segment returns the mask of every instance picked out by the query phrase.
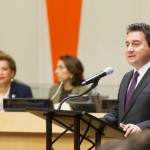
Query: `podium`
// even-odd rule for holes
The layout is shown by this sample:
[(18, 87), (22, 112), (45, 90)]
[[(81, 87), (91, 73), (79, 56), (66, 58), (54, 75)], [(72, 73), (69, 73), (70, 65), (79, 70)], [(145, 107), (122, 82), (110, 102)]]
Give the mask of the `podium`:
[[(70, 131), (74, 133), (74, 150), (80, 150), (80, 145), (82, 144), (83, 140), (86, 140), (90, 142), (91, 144), (91, 148), (90, 146), (89, 150), (94, 148), (97, 149), (101, 142), (101, 138), (102, 136), (106, 137), (115, 138), (123, 138), (124, 136), (124, 131), (116, 127), (111, 125), (104, 121), (91, 115), (84, 111), (75, 111), (61, 110), (57, 110), (38, 108), (27, 108), (26, 110), (31, 113), (37, 116), (46, 120), (46, 150), (53, 150), (53, 149), (52, 145), (63, 135), (68, 131)], [(55, 124), (65, 129), (57, 138), (52, 141), (52, 134), (53, 136), (52, 129), (52, 124)], [(94, 142), (87, 137), (91, 135), (96, 137)]]

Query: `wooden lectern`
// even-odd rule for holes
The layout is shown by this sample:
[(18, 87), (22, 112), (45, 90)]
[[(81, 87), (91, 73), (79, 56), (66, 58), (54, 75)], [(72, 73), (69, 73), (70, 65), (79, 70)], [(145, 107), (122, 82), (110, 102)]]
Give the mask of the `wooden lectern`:
[[(106, 137), (115, 138), (123, 138), (124, 136), (124, 132), (120, 129), (107, 123), (104, 121), (91, 115), (84, 111), (76, 111), (58, 110), (46, 109), (40, 108), (42, 109), (36, 108), (27, 108), (27, 111), (37, 116), (46, 120), (46, 150), (53, 150), (53, 149), (52, 145), (64, 134), (68, 131), (70, 131), (74, 133), (74, 150), (80, 150), (80, 144), (81, 146), (83, 140), (86, 140), (90, 142), (91, 144), (91, 148), (90, 146), (89, 150), (94, 148), (94, 146), (96, 150), (98, 145), (99, 146), (101, 142), (101, 138), (102, 136)], [(52, 137), (53, 133), (52, 132), (52, 124), (55, 124), (65, 129), (63, 133), (60, 134), (57, 138), (52, 141)], [(92, 135), (96, 137), (94, 142), (89, 139), (88, 136), (89, 136)]]

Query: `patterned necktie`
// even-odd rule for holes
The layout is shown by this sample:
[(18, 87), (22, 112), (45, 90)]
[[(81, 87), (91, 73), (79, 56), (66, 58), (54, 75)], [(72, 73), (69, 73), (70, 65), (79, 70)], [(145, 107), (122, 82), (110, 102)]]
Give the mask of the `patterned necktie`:
[(135, 87), (137, 83), (137, 79), (139, 75), (140, 74), (136, 71), (134, 74), (134, 77), (133, 78), (130, 86), (126, 96), (125, 108), (126, 108), (128, 104), (135, 89)]

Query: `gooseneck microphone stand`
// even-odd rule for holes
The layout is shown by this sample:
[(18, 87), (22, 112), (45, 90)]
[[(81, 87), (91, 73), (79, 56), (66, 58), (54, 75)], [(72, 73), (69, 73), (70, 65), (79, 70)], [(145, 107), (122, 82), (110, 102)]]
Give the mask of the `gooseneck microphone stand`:
[(64, 83), (65, 82), (61, 81), (56, 91), (52, 97), (51, 96), (50, 101), (53, 101), (57, 95), (60, 89)]
[[(91, 88), (89, 88), (84, 92), (80, 94), (69, 96), (63, 99), (60, 103), (57, 109), (58, 110), (60, 110), (63, 103), (69, 99), (80, 97), (84, 95), (90, 91), (98, 85), (99, 79), (95, 80), (94, 83), (89, 87)], [(81, 144), (83, 140), (84, 139), (85, 139), (91, 143), (93, 145), (87, 150), (90, 150), (94, 148), (95, 146), (94, 142), (87, 138), (86, 135), (90, 127), (89, 125), (84, 134), (85, 135), (79, 135), (82, 137), (80, 143)], [(66, 133), (68, 130), (73, 131), (72, 129), (71, 130), (72, 127), (71, 125), (71, 128), (70, 128), (67, 128), (64, 132)], [(78, 133), (79, 131), (79, 129), (78, 128), (80, 127), (76, 127), (76, 129), (73, 130), (78, 130), (77, 131)], [(80, 123), (78, 121), (74, 121), (77, 122), (78, 125)], [(64, 133), (63, 133), (59, 136), (62, 136)]]
[(98, 85), (98, 83), (99, 79), (95, 80), (94, 82), (89, 89), (88, 89), (84, 92), (80, 94), (69, 96), (63, 99), (58, 106), (57, 110), (60, 110), (63, 103), (69, 99), (80, 97), (84, 95), (90, 91)]

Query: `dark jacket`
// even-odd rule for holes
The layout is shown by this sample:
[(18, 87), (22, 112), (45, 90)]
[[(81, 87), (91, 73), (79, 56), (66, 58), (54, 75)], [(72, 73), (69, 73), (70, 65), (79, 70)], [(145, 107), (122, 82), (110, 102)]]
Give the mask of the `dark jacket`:
[(32, 98), (33, 96), (31, 90), (31, 88), (29, 86), (22, 83), (18, 81), (14, 80), (11, 84), (10, 93), (9, 94), (9, 98)]

